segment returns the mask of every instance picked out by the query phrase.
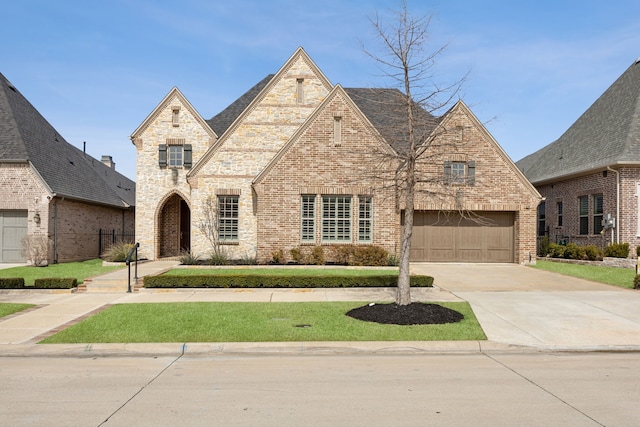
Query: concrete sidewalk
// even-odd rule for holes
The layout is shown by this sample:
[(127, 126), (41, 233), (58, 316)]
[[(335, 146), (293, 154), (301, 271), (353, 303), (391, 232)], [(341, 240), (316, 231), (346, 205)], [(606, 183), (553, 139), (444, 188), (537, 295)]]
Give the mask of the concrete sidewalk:
[[(37, 292), (0, 294), (0, 302), (22, 302), (39, 305), (36, 309), (3, 318), (0, 322), (0, 355), (57, 354), (124, 354), (128, 352), (149, 354), (191, 352), (223, 353), (236, 352), (297, 353), (391, 352), (530, 351), (566, 350), (575, 351), (608, 350), (640, 351), (640, 292), (618, 288), (516, 265), (420, 264), (412, 265), (413, 273), (434, 275), (436, 287), (432, 288), (412, 288), (413, 301), (433, 302), (446, 301), (469, 301), (489, 341), (460, 342), (306, 343), (186, 343), (152, 344), (35, 345), (45, 334), (91, 314), (109, 304), (152, 302), (205, 301), (285, 302), (306, 301), (343, 301), (390, 302), (394, 300), (395, 288), (368, 289), (212, 289), (208, 290), (170, 289), (157, 290), (143, 289), (136, 293), (116, 292), (65, 294)], [(166, 261), (139, 264), (139, 277), (167, 268)], [(103, 276), (122, 277), (123, 271)]]

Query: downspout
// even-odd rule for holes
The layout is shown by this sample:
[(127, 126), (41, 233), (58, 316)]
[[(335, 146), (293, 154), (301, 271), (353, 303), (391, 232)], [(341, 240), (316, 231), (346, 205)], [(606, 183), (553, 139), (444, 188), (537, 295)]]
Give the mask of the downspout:
[(57, 200), (54, 195), (54, 207), (53, 228), (53, 241), (54, 261), (53, 259), (54, 264), (58, 264), (57, 242), (57, 215), (58, 209), (57, 204)]
[(620, 174), (618, 170), (612, 169), (609, 165), (606, 169), (616, 174), (616, 230), (616, 239), (615, 243), (619, 243), (620, 239), (620, 207), (619, 203), (620, 195)]

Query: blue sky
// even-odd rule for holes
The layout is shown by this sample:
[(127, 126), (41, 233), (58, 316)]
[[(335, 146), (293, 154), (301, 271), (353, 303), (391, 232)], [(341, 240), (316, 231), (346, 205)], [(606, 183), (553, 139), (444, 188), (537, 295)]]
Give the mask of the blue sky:
[[(25, 0), (3, 3), (0, 31), (0, 70), (69, 142), (81, 148), (86, 140), (88, 153), (99, 159), (103, 154), (112, 155), (119, 171), (135, 180), (135, 150), (129, 137), (174, 85), (178, 87), (205, 119), (212, 117), (269, 73), (275, 73), (299, 45), (303, 47), (332, 83), (350, 87), (386, 86), (376, 63), (363, 53), (362, 46), (374, 51), (380, 47), (368, 19), (377, 13), (384, 22), (393, 23), (391, 11), (399, 9), (399, 0), (304, 1), (276, 0), (221, 1), (209, 0), (107, 0), (103, 1), (65, 0)], [(539, 0), (532, 2), (485, 0), (407, 0), (413, 15), (434, 15), (430, 27), (432, 49), (448, 45), (435, 69), (444, 81), (453, 81), (470, 72), (461, 96), (515, 162), (558, 138), (640, 55), (640, 3), (636, 0), (607, 1)]]

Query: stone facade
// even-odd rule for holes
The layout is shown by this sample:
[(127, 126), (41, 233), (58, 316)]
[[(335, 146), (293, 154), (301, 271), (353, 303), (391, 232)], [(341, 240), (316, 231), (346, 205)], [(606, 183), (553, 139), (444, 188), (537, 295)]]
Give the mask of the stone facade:
[[(640, 224), (638, 219), (640, 186), (640, 167), (620, 167), (614, 171), (605, 169), (594, 173), (538, 186), (538, 190), (545, 199), (545, 214), (544, 229), (537, 228), (539, 239), (544, 235), (548, 236), (551, 243), (563, 241), (576, 243), (580, 245), (594, 245), (603, 249), (611, 242), (630, 243), (630, 257), (636, 258), (636, 248), (640, 243)], [(608, 229), (602, 234), (595, 232), (593, 195), (603, 194), (603, 216), (609, 214), (616, 219), (616, 228)], [(587, 196), (589, 201), (587, 218), (589, 222), (587, 234), (581, 234), (579, 226), (579, 197)], [(559, 203), (562, 203), (562, 216), (559, 212)]]

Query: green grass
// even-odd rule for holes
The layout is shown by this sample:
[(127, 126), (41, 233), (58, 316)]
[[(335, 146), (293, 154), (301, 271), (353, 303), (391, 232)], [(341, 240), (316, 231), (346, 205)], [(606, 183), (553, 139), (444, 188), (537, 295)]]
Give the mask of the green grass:
[(353, 276), (382, 275), (398, 275), (398, 268), (384, 269), (361, 269), (339, 268), (308, 268), (304, 267), (300, 268), (248, 268), (236, 267), (234, 268), (179, 268), (170, 270), (163, 274), (179, 276), (194, 275), (232, 275), (236, 274), (243, 275), (273, 275), (296, 276)]
[[(116, 305), (54, 335), (40, 343), (126, 343), (165, 342), (276, 342), (299, 341), (427, 341), (450, 340), (486, 340), (485, 335), (467, 302), (438, 303), (461, 313), (465, 316), (461, 322), (441, 325), (385, 325), (353, 319), (344, 313), (367, 303), (348, 302), (270, 303), (240, 303), (195, 302), (191, 303), (153, 303)], [(303, 328), (295, 325), (311, 325)]]
[(24, 278), (26, 286), (33, 286), (35, 278), (54, 278), (58, 277), (65, 278), (76, 278), (80, 284), (86, 278), (107, 273), (124, 268), (119, 266), (102, 267), (102, 259), (87, 260), (89, 261), (52, 264), (46, 267), (42, 267), (26, 266), (9, 268), (0, 270), (0, 277), (9, 278)]
[(633, 288), (633, 280), (636, 274), (635, 269), (576, 264), (548, 261), (538, 260), (535, 266), (531, 266), (534, 268), (558, 273), (602, 283), (609, 284), (625, 288)]
[(11, 303), (0, 303), (0, 318), (10, 315), (29, 308), (34, 306), (33, 304)]

